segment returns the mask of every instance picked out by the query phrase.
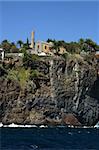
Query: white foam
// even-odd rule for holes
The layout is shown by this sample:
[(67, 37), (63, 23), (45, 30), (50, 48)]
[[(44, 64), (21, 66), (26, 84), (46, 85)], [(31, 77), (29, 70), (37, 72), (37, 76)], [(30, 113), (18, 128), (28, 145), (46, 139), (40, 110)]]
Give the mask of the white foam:
[(83, 126), (83, 128), (89, 128), (87, 126)]
[(40, 128), (47, 128), (49, 126), (44, 125), (40, 125)]
[(22, 128), (27, 128), (34, 127), (38, 127), (35, 125), (18, 125), (13, 123), (9, 125), (3, 125), (3, 127), (10, 127), (14, 128), (16, 127), (19, 128), (17, 127)]
[(19, 125), (19, 127), (29, 128), (33, 127), (32, 128), (38, 127), (35, 125)]
[(19, 127), (19, 125), (13, 123), (9, 125), (7, 126), (9, 127)]
[(73, 128), (75, 127), (72, 125), (68, 125), (68, 127)]
[[(14, 123), (7, 125), (3, 125), (2, 121), (1, 123), (0, 121), (0, 127), (10, 127), (19, 128), (17, 127), (22, 128), (20, 127), (25, 128), (29, 128), (34, 127), (34, 128), (39, 126), (33, 125), (19, 125)], [(60, 126), (62, 125), (56, 126), (61, 128), (63, 127), (66, 128), (64, 127), (75, 128), (99, 128), (99, 123), (98, 123), (94, 126), (82, 126), (84, 127), (70, 125), (66, 126)], [(46, 125), (41, 125), (38, 127), (43, 128), (48, 128), (48, 126)]]
[(95, 128), (99, 128), (99, 122), (93, 127)]
[(0, 127), (3, 127), (2, 121), (0, 124)]

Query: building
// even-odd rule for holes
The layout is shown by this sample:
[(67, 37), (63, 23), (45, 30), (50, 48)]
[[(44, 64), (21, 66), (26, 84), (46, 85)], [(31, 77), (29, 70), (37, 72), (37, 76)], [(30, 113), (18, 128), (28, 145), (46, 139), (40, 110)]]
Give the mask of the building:
[(31, 41), (30, 48), (34, 49), (35, 47), (35, 32), (33, 30), (31, 33)]
[(59, 52), (57, 53), (62, 54), (64, 54), (66, 51), (67, 50), (63, 47), (59, 47)]
[(0, 60), (2, 60), (3, 62), (4, 58), (4, 52), (3, 48), (0, 48)]
[(39, 41), (35, 43), (35, 51), (36, 53), (40, 53), (44, 52), (45, 54), (49, 54), (51, 52), (51, 48), (53, 45), (53, 43), (50, 43), (42, 41)]
[(99, 58), (99, 51), (96, 51), (95, 56), (98, 60)]
[(32, 31), (31, 36), (31, 42), (30, 46), (31, 50), (29, 48), (29, 52), (30, 50), (32, 54), (38, 54), (39, 56), (40, 53), (45, 54), (50, 54), (51, 52), (51, 48), (53, 45), (53, 44), (51, 41), (50, 43), (43, 41), (39, 41), (35, 42), (35, 33), (36, 32)]
[[(53, 43), (54, 42), (50, 42), (40, 41), (35, 42), (35, 33), (36, 32), (32, 31), (31, 36), (31, 40), (30, 49), (28, 49), (28, 52), (32, 54), (36, 54), (42, 56), (44, 53), (44, 57), (46, 55), (54, 55), (52, 54), (56, 53), (56, 51), (54, 48), (52, 51)], [(66, 49), (63, 47), (59, 47), (59, 52), (57, 53), (62, 54), (66, 52)]]

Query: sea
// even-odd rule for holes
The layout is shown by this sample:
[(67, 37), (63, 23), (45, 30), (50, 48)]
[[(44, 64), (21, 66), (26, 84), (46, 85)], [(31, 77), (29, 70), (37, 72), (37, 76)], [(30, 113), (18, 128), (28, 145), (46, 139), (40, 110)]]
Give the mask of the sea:
[(0, 128), (0, 150), (89, 150), (99, 150), (99, 129), (93, 128), (77, 128), (59, 127), (45, 127), (39, 128), (41, 127), (22, 128), (10, 128), (6, 127), (4, 128)]

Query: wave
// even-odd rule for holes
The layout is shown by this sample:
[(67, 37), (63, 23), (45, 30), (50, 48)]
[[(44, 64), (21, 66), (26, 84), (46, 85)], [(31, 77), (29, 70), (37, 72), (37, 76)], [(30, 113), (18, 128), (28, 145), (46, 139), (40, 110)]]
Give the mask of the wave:
[[(36, 127), (42, 128), (55, 127), (53, 126), (41, 125), (37, 126), (39, 125), (20, 125), (13, 123), (8, 125), (4, 125), (1, 121), (0, 126), (1, 127), (6, 127), (19, 128), (17, 127), (22, 128), (20, 127), (25, 128), (38, 128)], [(65, 126), (61, 125), (55, 126), (58, 128), (99, 128), (99, 123), (98, 125), (92, 126), (79, 126), (67, 125)]]
[(35, 125), (21, 125), (15, 124), (13, 123), (8, 125), (4, 125), (1, 123), (0, 122), (0, 127), (12, 127), (16, 128), (20, 127), (25, 128), (38, 127)]

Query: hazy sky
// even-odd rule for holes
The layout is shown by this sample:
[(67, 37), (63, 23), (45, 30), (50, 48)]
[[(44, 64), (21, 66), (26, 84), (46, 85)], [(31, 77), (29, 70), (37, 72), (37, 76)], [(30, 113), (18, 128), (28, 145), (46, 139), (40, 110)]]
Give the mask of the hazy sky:
[(84, 2), (86, 1), (78, 2), (80, 1), (72, 2), (74, 1), (66, 2), (68, 1), (60, 2), (56, 1), (52, 2), (51, 1), (47, 2), (35, 2), (31, 1), (27, 2), (27, 1), (22, 2), (24, 1), (18, 2), (20, 1), (12, 2), (5, 1), (1, 2), (0, 0), (0, 41), (7, 39), (11, 41), (16, 41), (22, 39), (20, 40), (26, 41), (27, 37), (30, 39), (30, 34), (32, 30), (35, 30), (35, 39), (38, 40), (46, 40), (49, 38), (58, 40), (73, 41), (77, 41), (81, 38), (90, 38), (97, 42), (99, 45), (99, 1), (90, 1)]

